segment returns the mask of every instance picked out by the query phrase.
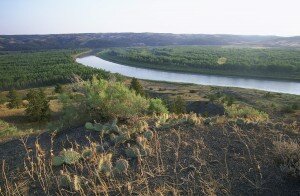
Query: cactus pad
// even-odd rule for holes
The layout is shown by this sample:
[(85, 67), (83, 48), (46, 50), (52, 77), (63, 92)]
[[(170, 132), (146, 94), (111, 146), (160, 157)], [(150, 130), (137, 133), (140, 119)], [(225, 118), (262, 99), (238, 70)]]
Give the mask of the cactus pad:
[(60, 156), (54, 156), (52, 160), (52, 165), (55, 166), (59, 166), (63, 164), (64, 162), (64, 157)]
[(110, 175), (112, 170), (112, 166), (111, 162), (112, 154), (105, 154), (107, 155), (103, 155), (100, 159), (98, 165), (98, 171), (101, 173), (106, 174), (104, 175), (108, 176)]
[(153, 140), (154, 134), (151, 130), (147, 130), (149, 131), (144, 132), (144, 134), (143, 134), (146, 139), (150, 141), (152, 138)]
[(93, 153), (91, 149), (85, 148), (87, 149), (83, 150), (82, 155), (83, 158), (88, 159), (92, 157)]
[(94, 127), (92, 123), (88, 122), (85, 124), (85, 129), (89, 130), (93, 130)]
[(137, 157), (141, 156), (140, 150), (136, 147), (127, 147), (129, 148), (125, 149), (126, 156), (129, 158), (139, 158)]
[(78, 152), (74, 151), (71, 149), (72, 150), (68, 150), (62, 151), (61, 155), (64, 159), (64, 162), (67, 164), (73, 164), (77, 162), (81, 157), (81, 156)]
[(128, 161), (124, 159), (118, 159), (120, 160), (116, 161), (115, 170), (116, 171), (119, 173), (127, 173), (127, 171), (129, 167)]

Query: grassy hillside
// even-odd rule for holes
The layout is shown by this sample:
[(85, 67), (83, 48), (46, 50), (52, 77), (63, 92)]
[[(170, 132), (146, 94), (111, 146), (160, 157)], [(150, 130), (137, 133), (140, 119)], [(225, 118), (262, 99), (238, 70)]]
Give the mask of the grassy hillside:
[[(5, 160), (0, 163), (3, 176), (0, 180), (1, 194), (6, 195), (113, 195), (123, 194), (128, 195), (245, 195), (295, 195), (299, 194), (299, 176), (300, 146), (298, 140), (300, 132), (298, 122), (288, 123), (271, 121), (267, 114), (249, 106), (235, 107), (240, 103), (235, 103), (230, 106), (225, 102), (226, 114), (208, 117), (194, 113), (170, 114), (165, 110), (161, 110), (162, 104), (153, 104), (153, 99), (142, 97), (130, 90), (122, 83), (113, 81), (98, 80), (94, 78), (91, 82), (82, 82), (75, 85), (77, 90), (70, 95), (63, 95), (63, 117), (61, 121), (69, 123), (84, 122), (80, 127), (52, 132), (46, 132), (38, 136), (31, 136), (24, 139), (1, 143), (0, 159)], [(10, 126), (1, 122), (0, 126)], [(271, 94), (269, 98), (274, 99)]]
[(1, 74), (0, 79), (0, 89), (22, 88), (31, 87), (53, 85), (57, 83), (65, 83), (70, 82), (73, 75), (75, 74), (80, 76), (84, 79), (88, 79), (94, 74), (103, 75), (104, 77), (107, 73), (98, 69), (90, 68), (75, 62), (73, 56), (85, 51), (83, 50), (48, 50), (50, 51), (32, 52), (0, 52), (0, 70)]
[(142, 48), (124, 48), (106, 50), (100, 53), (99, 56), (105, 59), (122, 63), (139, 67), (144, 67), (172, 71), (176, 71), (198, 73), (214, 74), (259, 77), (264, 77), (284, 79), (291, 79), (300, 80), (300, 49), (286, 49), (254, 48), (203, 47), (197, 46), (179, 46), (177, 47), (158, 47), (154, 48), (150, 47)]

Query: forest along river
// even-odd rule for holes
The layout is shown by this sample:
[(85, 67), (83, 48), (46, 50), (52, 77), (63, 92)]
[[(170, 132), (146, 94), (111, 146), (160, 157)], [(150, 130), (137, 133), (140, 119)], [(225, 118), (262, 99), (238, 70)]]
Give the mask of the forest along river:
[(206, 75), (201, 74), (181, 73), (163, 71), (144, 68), (138, 68), (119, 64), (107, 61), (95, 56), (86, 56), (88, 57), (77, 58), (76, 61), (84, 65), (96, 68), (100, 68), (113, 73), (117, 73), (121, 74), (125, 76), (134, 77), (141, 79), (153, 80), (158, 81), (178, 82), (185, 83), (191, 83), (205, 85), (223, 86), (230, 87), (238, 87), (245, 88), (262, 90), (274, 92), (286, 93), (300, 95), (300, 82), (288, 81), (275, 80), (267, 79), (258, 79), (226, 76)]

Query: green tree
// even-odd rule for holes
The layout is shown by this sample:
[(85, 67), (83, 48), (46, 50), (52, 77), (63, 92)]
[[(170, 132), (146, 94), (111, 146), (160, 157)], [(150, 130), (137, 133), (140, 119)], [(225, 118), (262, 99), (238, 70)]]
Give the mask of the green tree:
[(130, 86), (130, 89), (134, 90), (136, 93), (137, 94), (142, 95), (140, 96), (145, 96), (145, 93), (142, 86), (139, 81), (135, 78), (132, 78)]
[(8, 107), (11, 108), (19, 108), (22, 104), (22, 100), (20, 96), (17, 92), (16, 90), (10, 90), (7, 96), (7, 97), (9, 100), (9, 102)]
[(184, 100), (181, 96), (178, 96), (171, 102), (170, 107), (170, 112), (172, 112), (176, 114), (178, 114), (185, 113), (186, 111), (186, 104)]
[(63, 88), (61, 84), (56, 84), (55, 87), (54, 92), (57, 93), (63, 93)]
[(46, 96), (43, 90), (39, 89), (41, 90), (30, 90), (28, 94), (27, 95), (27, 99), (29, 103), (26, 109), (26, 113), (32, 121), (44, 121), (50, 118), (50, 114), (49, 101)]

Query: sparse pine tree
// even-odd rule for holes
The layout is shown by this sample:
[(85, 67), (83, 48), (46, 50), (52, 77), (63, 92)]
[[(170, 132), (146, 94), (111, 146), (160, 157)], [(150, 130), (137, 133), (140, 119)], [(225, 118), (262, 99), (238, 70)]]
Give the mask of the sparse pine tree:
[(137, 94), (142, 95), (140, 96), (145, 96), (145, 93), (142, 86), (139, 81), (135, 78), (132, 78), (130, 86), (130, 89), (134, 90), (136, 93)]
[(11, 108), (19, 108), (22, 104), (22, 100), (20, 96), (17, 92), (16, 90), (13, 90), (9, 91), (9, 92), (7, 96), (9, 100), (9, 104), (8, 107)]
[(30, 90), (30, 91), (27, 95), (27, 99), (29, 103), (26, 110), (26, 114), (28, 115), (31, 120), (36, 121), (44, 121), (48, 119), (49, 119), (50, 115), (49, 101), (46, 96), (43, 90), (39, 89), (41, 90)]

